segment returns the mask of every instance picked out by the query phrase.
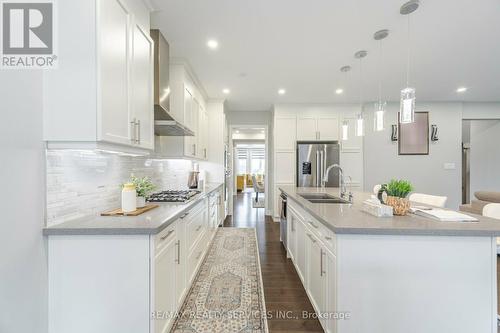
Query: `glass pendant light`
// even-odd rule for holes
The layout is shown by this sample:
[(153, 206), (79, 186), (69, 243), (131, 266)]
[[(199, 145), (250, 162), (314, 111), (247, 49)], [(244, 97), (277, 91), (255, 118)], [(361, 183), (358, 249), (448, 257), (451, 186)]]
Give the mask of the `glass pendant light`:
[(348, 136), (349, 124), (348, 120), (344, 120), (342, 126), (342, 140), (344, 141), (348, 140)]
[(381, 73), (382, 63), (382, 40), (388, 36), (389, 32), (386, 28), (375, 32), (374, 37), (375, 40), (379, 41), (379, 59), (378, 74), (379, 78), (378, 101), (375, 105), (374, 112), (374, 131), (378, 132), (379, 131), (383, 131), (385, 128), (385, 119), (386, 107), (387, 103), (384, 101), (382, 101), (382, 77)]
[[(341, 138), (343, 141), (347, 141), (349, 136), (348, 134), (349, 130), (349, 122), (348, 120), (344, 120), (342, 124), (342, 128)], [(351, 66), (350, 66), (347, 65), (340, 68), (340, 71), (346, 75), (347, 75), (350, 70), (351, 70)], [(344, 83), (344, 86), (347, 85), (347, 78)]]
[(415, 115), (415, 88), (409, 87), (410, 67), (410, 44), (411, 46), (410, 37), (410, 14), (417, 10), (419, 6), (419, 0), (411, 0), (401, 6), (400, 10), (400, 14), (408, 16), (408, 33), (407, 40), (408, 44), (407, 57), (406, 88), (401, 90), (400, 106), (399, 121), (401, 123), (413, 123)]
[(363, 136), (364, 134), (364, 119), (362, 113), (358, 114), (356, 122), (356, 136)]
[(362, 50), (355, 53), (354, 57), (359, 60), (360, 67), (359, 71), (360, 75), (359, 84), (360, 85), (359, 89), (359, 101), (361, 110), (357, 117), (356, 124), (356, 131), (355, 129), (356, 136), (364, 136), (364, 129), (365, 131), (363, 112), (362, 107), (363, 109), (363, 92), (362, 71), (362, 59), (367, 56), (367, 51), (363, 50)]

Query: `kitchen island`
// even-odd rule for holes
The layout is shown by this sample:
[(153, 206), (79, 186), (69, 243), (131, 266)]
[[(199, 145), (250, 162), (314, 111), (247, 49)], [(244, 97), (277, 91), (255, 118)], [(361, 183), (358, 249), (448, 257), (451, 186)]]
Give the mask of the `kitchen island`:
[(496, 237), (500, 235), (500, 221), (478, 216), (478, 222), (442, 222), (414, 215), (379, 218), (362, 211), (362, 201), (370, 197), (369, 193), (355, 192), (352, 204), (324, 203), (310, 203), (299, 194), (308, 193), (326, 193), (339, 197), (339, 188), (299, 188), (292, 186), (281, 186), (280, 190), (287, 195), (287, 252), (293, 263), (326, 332), (350, 333), (359, 332), (440, 332), (497, 332), (496, 267)]

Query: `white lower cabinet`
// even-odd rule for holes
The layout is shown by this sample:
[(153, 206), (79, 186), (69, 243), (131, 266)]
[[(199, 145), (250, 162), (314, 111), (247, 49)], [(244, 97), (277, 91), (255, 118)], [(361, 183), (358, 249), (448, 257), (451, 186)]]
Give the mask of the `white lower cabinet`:
[(296, 214), (292, 209), (288, 208), (287, 211), (287, 252), (289, 257), (295, 262), (296, 258), (297, 238), (297, 218)]
[(297, 232), (296, 230), (297, 237), (295, 257), (295, 264), (298, 274), (304, 285), (306, 285), (306, 228), (303, 220), (297, 219), (296, 222), (296, 226)]
[[(150, 235), (48, 235), (49, 316), (48, 333), (80, 333), (95, 332), (118, 333), (168, 333), (175, 319), (175, 314), (180, 308), (213, 238), (218, 224), (214, 219), (209, 220), (209, 211), (215, 219), (219, 203), (219, 188), (187, 211), (158, 234)], [(81, 321), (82, 312), (87, 320)]]
[(336, 298), (337, 294), (336, 275), (336, 268), (337, 260), (335, 255), (329, 251), (325, 251), (323, 264), (325, 265), (326, 270), (324, 274), (326, 282), (325, 299), (325, 311), (329, 316), (325, 317), (322, 321), (323, 326), (327, 333), (332, 333), (337, 332), (336, 327), (336, 322), (330, 314), (333, 314), (336, 310)]
[(311, 233), (306, 231), (306, 249), (307, 257), (306, 255), (307, 277), (307, 290), (315, 311), (322, 313), (325, 307), (325, 298), (326, 284), (324, 275), (325, 271), (323, 263), (324, 257), (324, 251), (322, 245), (316, 237)]
[(153, 311), (163, 313), (155, 320), (155, 333), (160, 333), (167, 332), (173, 318), (169, 315), (176, 310), (178, 301), (176, 293), (177, 279), (178, 247), (177, 239), (174, 226), (167, 229), (167, 233), (163, 233), (156, 238), (159, 245), (156, 247), (154, 261), (154, 307)]
[(336, 258), (333, 248), (332, 243), (335, 239), (334, 233), (324, 227), (320, 222), (313, 219), (297, 205), (292, 200), (288, 200), (287, 206), (288, 220), (288, 238), (287, 249), (310, 300), (317, 314), (325, 332), (331, 333), (336, 332), (336, 322), (331, 318), (336, 310)]

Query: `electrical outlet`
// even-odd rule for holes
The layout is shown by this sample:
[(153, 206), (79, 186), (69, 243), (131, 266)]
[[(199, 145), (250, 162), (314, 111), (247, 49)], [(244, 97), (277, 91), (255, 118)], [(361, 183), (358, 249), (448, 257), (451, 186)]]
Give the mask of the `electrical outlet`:
[(444, 169), (447, 170), (455, 170), (456, 168), (456, 164), (454, 163), (444, 163)]

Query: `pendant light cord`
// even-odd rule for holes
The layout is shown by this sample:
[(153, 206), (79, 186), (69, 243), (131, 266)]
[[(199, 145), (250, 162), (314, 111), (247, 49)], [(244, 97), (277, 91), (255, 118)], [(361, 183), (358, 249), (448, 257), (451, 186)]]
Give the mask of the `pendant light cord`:
[(407, 17), (408, 17), (407, 24), (407, 31), (408, 35), (407, 38), (408, 42), (407, 49), (407, 75), (406, 86), (409, 87), (410, 75), (410, 50), (411, 46), (410, 21), (410, 14), (408, 14)]
[(379, 64), (378, 68), (379, 84), (379, 105), (382, 103), (382, 80), (381, 76), (382, 70), (381, 71), (382, 59), (382, 40), (380, 40), (379, 43)]
[(362, 58), (359, 58), (360, 70), (359, 82), (360, 86), (359, 101), (360, 105), (362, 105), (363, 96), (362, 79)]

